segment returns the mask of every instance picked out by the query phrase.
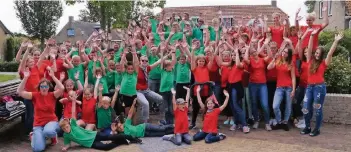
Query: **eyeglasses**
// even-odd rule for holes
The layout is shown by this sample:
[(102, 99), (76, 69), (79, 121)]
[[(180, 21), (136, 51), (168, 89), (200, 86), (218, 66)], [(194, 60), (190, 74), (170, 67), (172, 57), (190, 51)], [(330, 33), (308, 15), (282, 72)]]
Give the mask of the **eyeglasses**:
[(48, 89), (50, 87), (46, 85), (44, 85), (39, 87), (42, 89)]
[(143, 62), (148, 62), (148, 60), (140, 60)]

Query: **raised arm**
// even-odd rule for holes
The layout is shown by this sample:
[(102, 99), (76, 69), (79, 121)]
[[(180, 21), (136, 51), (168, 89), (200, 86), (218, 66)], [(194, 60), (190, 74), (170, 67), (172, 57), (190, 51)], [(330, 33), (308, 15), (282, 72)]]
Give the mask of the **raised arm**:
[(22, 42), (20, 47), (16, 55), (15, 61), (17, 62), (21, 62), (21, 58), (22, 52), (26, 50), (27, 44), (27, 42)]
[(274, 69), (275, 67), (275, 56), (271, 61), (267, 67), (268, 70)]
[[(96, 82), (94, 88), (94, 98), (97, 99), (98, 95), (99, 84), (101, 76), (98, 76), (96, 80)], [(99, 98), (99, 100), (100, 100), (100, 99)]]
[(113, 95), (111, 103), (111, 107), (114, 107), (117, 99), (119, 90), (120, 90), (120, 86), (116, 86), (115, 89), (114, 95)]
[(19, 95), (20, 96), (25, 99), (32, 100), (32, 92), (28, 92), (24, 90), (25, 86), (30, 75), (30, 72), (28, 68), (27, 68), (23, 71), (24, 77), (19, 86), (17, 90), (17, 92)]
[(236, 54), (236, 57), (235, 61), (236, 67), (241, 68), (245, 67), (244, 66), (242, 62), (240, 62), (240, 57), (238, 48), (237, 48), (234, 50)]
[(189, 104), (188, 105), (190, 98), (190, 88), (189, 88), (185, 86), (182, 87), (186, 90), (187, 90), (185, 102), (186, 102), (185, 106), (186, 105), (187, 108)]
[(30, 47), (27, 47), (27, 49), (24, 54), (22, 59), (18, 68), (18, 71), (24, 71), (24, 70), (26, 66), (26, 61), (28, 57), (29, 53), (29, 49), (28, 48)]
[(332, 59), (332, 56), (335, 51), (339, 41), (343, 38), (344, 34), (341, 32), (339, 32), (339, 34), (335, 36), (335, 39), (332, 45), (332, 46), (329, 51), (325, 60), (325, 62), (327, 66), (331, 63)]
[(227, 105), (228, 104), (229, 96), (228, 92), (225, 90), (223, 90), (223, 92), (225, 96), (226, 97), (224, 102), (223, 105), (222, 105), (219, 107), (221, 111), (223, 111)]
[(131, 107), (128, 113), (128, 117), (126, 118), (131, 119), (132, 119), (134, 114), (136, 102), (137, 100), (137, 98), (135, 98)]
[[(327, 10), (328, 7), (327, 6), (323, 6), (323, 10), (322, 8), (323, 14), (323, 18), (324, 20), (322, 26), (320, 30), (322, 30), (329, 25), (329, 22)], [(329, 0), (324, 3), (328, 3), (326, 4), (328, 5)]]
[(64, 91), (64, 85), (60, 82), (62, 81), (60, 81), (56, 78), (53, 70), (51, 69), (49, 72), (49, 77), (50, 75), (53, 81), (54, 81), (57, 87), (55, 88), (58, 89), (54, 91), (54, 95), (56, 99), (57, 98), (61, 97), (61, 96)]
[(175, 111), (177, 109), (176, 98), (176, 92), (174, 88), (171, 89), (172, 94), (172, 98), (173, 110)]
[(199, 86), (197, 86), (197, 91), (196, 89), (197, 93), (197, 97), (199, 105), (201, 109), (205, 109), (205, 106), (202, 101), (200, 93), (201, 89), (201, 87)]
[(307, 59), (306, 57), (307, 62), (309, 62), (312, 56), (313, 41), (314, 37), (318, 32), (320, 29), (313, 29), (315, 30), (311, 33), (308, 45), (307, 52)]

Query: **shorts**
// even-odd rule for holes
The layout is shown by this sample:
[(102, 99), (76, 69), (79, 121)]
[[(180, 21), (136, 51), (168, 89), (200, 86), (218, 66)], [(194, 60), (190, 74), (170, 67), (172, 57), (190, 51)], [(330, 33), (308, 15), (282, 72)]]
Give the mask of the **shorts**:
[(137, 98), (137, 95), (129, 96), (125, 95), (121, 95), (120, 98), (121, 103), (124, 103), (124, 107), (131, 107), (135, 98)]

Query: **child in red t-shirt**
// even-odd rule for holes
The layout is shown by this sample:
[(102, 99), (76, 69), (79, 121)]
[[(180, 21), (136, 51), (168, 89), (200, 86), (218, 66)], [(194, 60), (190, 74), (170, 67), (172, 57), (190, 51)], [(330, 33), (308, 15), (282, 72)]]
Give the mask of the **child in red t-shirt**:
[(213, 108), (215, 107), (215, 103), (212, 96), (206, 99), (206, 106), (202, 103), (200, 93), (201, 88), (199, 86), (196, 91), (197, 91), (197, 96), (198, 102), (201, 108), (201, 109), (205, 109), (204, 119), (203, 126), (203, 130), (201, 130), (195, 134), (193, 138), (195, 142), (204, 139), (206, 143), (211, 143), (216, 142), (222, 140), (226, 138), (226, 135), (222, 133), (218, 133), (218, 128), (217, 130), (218, 123), (218, 119), (220, 112), (224, 110), (224, 109), (227, 105), (228, 104), (229, 96), (228, 92), (225, 90), (223, 92), (226, 97), (224, 102), (223, 105), (218, 108)]
[[(76, 100), (76, 102), (72, 102), (72, 99), (76, 99), (78, 95), (77, 94), (75, 91), (71, 90), (68, 92), (68, 96), (59, 100), (59, 102), (63, 104), (64, 107), (63, 116), (61, 119), (67, 118), (71, 118), (72, 114), (72, 107), (76, 107), (76, 112), (78, 108), (79, 110), (80, 112), (80, 110), (79, 106), (73, 106), (73, 104), (77, 104), (76, 103), (80, 105), (82, 104), (81, 101)], [(76, 116), (80, 114), (78, 113), (76, 113), (75, 117), (78, 117)]]
[(188, 109), (188, 104), (190, 96), (190, 88), (183, 86), (183, 88), (187, 91), (186, 95), (186, 99), (180, 98), (176, 99), (176, 92), (174, 88), (173, 87), (171, 91), (173, 95), (173, 96), (172, 100), (174, 109), (175, 127), (174, 131), (175, 135), (170, 135), (172, 136), (167, 135), (163, 136), (163, 140), (167, 140), (172, 142), (176, 145), (180, 146), (183, 140), (186, 144), (191, 144), (191, 137), (189, 133), (188, 122), (188, 115), (187, 117)]

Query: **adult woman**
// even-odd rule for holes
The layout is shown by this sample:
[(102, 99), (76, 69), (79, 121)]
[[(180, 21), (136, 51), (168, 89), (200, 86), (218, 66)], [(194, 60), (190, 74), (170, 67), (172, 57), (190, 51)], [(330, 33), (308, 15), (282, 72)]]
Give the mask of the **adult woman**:
[[(326, 86), (324, 80), (324, 74), (327, 67), (332, 61), (332, 56), (336, 49), (338, 43), (343, 37), (342, 32), (335, 36), (335, 39), (331, 48), (329, 51), (325, 60), (323, 60), (323, 56), (325, 51), (322, 47), (318, 47), (318, 48), (312, 56), (313, 43), (313, 39), (316, 34), (321, 30), (316, 28), (311, 34), (307, 51), (307, 61), (309, 70), (308, 77), (308, 84), (305, 95), (303, 104), (304, 103), (302, 111), (303, 111), (305, 120), (306, 126), (300, 134), (308, 134), (311, 136), (316, 136), (320, 134), (320, 129), (323, 117), (323, 106), (326, 93)], [(313, 115), (314, 109), (316, 113), (316, 123), (315, 128), (311, 133), (311, 127), (310, 122)]]
[(20, 96), (28, 100), (32, 100), (34, 107), (34, 116), (33, 133), (31, 136), (31, 143), (33, 151), (38, 152), (36, 151), (41, 151), (45, 150), (46, 142), (45, 138), (51, 138), (52, 144), (56, 144), (58, 142), (56, 130), (59, 128), (58, 121), (55, 112), (56, 98), (59, 98), (62, 94), (64, 90), (63, 84), (56, 78), (52, 69), (50, 70), (49, 75), (56, 84), (57, 89), (53, 92), (49, 92), (50, 89), (53, 89), (51, 82), (46, 79), (42, 79), (39, 83), (38, 91), (30, 92), (24, 89), (26, 83), (30, 76), (30, 72), (28, 68), (24, 72), (24, 78), (19, 87), (17, 91)]

